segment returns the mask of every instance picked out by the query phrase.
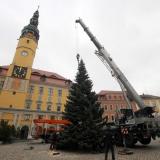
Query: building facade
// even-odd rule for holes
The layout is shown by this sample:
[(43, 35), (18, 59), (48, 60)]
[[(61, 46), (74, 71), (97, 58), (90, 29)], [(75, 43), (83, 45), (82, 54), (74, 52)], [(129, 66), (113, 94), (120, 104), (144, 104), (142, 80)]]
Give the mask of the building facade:
[(146, 106), (150, 106), (157, 107), (155, 109), (157, 113), (160, 113), (160, 97), (158, 96), (143, 94), (141, 95), (140, 95), (144, 102)]
[[(104, 112), (103, 116), (107, 118), (109, 122), (110, 121), (114, 121), (115, 119), (116, 112), (120, 109), (127, 108), (128, 108), (128, 105), (123, 95), (122, 91), (113, 91), (103, 90), (98, 93), (98, 100), (101, 104), (101, 106), (104, 110)], [(131, 102), (131, 106), (134, 111), (138, 110), (137, 109), (136, 103), (135, 102)]]
[[(116, 113), (119, 109), (128, 108), (128, 105), (123, 95), (122, 91), (111, 91), (103, 90), (99, 92), (98, 96), (98, 100), (101, 104), (101, 106), (104, 110), (104, 112), (103, 116), (108, 118), (109, 121), (114, 121)], [(144, 95), (140, 95), (143, 101), (146, 106), (150, 106), (152, 107), (156, 106), (156, 112), (159, 113), (160, 113), (160, 97), (156, 96), (143, 94)], [(139, 110), (139, 108), (137, 104), (133, 101), (131, 102), (131, 106), (134, 111)]]
[(0, 69), (0, 119), (3, 119), (9, 121), (9, 124), (13, 125), (17, 128), (18, 127), (22, 128), (23, 126), (27, 126), (30, 133), (34, 125), (33, 122), (34, 119), (62, 119), (62, 112), (64, 112), (64, 106), (66, 102), (71, 81), (55, 73), (34, 69), (32, 67), (35, 56), (39, 38), (38, 22), (39, 14), (38, 9), (30, 20), (30, 23), (24, 27), (21, 33), (13, 60), (13, 62), (8, 66), (1, 66)]

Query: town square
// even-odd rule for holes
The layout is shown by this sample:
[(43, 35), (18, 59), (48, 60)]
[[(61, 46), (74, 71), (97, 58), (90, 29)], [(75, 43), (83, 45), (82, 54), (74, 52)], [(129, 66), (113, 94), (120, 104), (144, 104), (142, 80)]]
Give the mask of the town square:
[(160, 2), (157, 0), (126, 1), (114, 0), (72, 0), (68, 1), (64, 0), (30, 0), (26, 1), (22, 0), (6, 1), (1, 2), (0, 9), (1, 28), (0, 32), (1, 36), (0, 43), (0, 160), (31, 160), (35, 159), (44, 160), (78, 160), (82, 159), (87, 160), (160, 160), (160, 154), (160, 80), (159, 71), (160, 65), (159, 61), (160, 57), (160, 21)]

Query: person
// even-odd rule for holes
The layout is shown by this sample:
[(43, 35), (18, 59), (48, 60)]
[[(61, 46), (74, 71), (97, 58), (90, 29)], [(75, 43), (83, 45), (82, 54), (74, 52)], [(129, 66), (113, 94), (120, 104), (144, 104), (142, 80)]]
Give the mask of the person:
[(115, 156), (114, 145), (114, 134), (112, 130), (110, 129), (112, 128), (108, 128), (106, 131), (104, 140), (105, 142), (104, 141), (105, 145), (105, 160), (109, 159), (108, 158), (108, 154), (109, 150), (111, 150), (112, 156), (112, 160), (115, 160)]
[(51, 135), (51, 139), (50, 150), (56, 149), (55, 145), (56, 146), (57, 139), (57, 135), (58, 134), (54, 133)]

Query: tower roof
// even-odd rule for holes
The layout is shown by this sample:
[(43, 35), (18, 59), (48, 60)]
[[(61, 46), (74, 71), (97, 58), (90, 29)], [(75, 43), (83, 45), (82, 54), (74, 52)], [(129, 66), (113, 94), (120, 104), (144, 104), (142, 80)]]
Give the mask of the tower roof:
[(37, 27), (38, 27), (38, 21), (39, 15), (39, 11), (37, 11), (39, 10), (35, 11), (31, 19), (30, 18), (30, 23), (22, 29), (21, 36), (19, 37), (23, 37), (27, 35), (29, 34), (27, 33), (30, 33), (34, 35), (37, 41), (39, 40), (39, 31)]

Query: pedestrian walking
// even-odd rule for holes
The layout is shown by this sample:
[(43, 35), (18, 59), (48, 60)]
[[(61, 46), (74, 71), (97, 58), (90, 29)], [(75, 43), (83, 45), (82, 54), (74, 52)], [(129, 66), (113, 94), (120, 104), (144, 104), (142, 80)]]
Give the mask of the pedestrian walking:
[(104, 144), (105, 142), (105, 160), (109, 159), (108, 158), (108, 154), (110, 149), (112, 156), (112, 160), (115, 160), (115, 154), (114, 147), (115, 141), (114, 132), (110, 129), (112, 128), (108, 128), (106, 131), (105, 136), (104, 142), (105, 140)]

